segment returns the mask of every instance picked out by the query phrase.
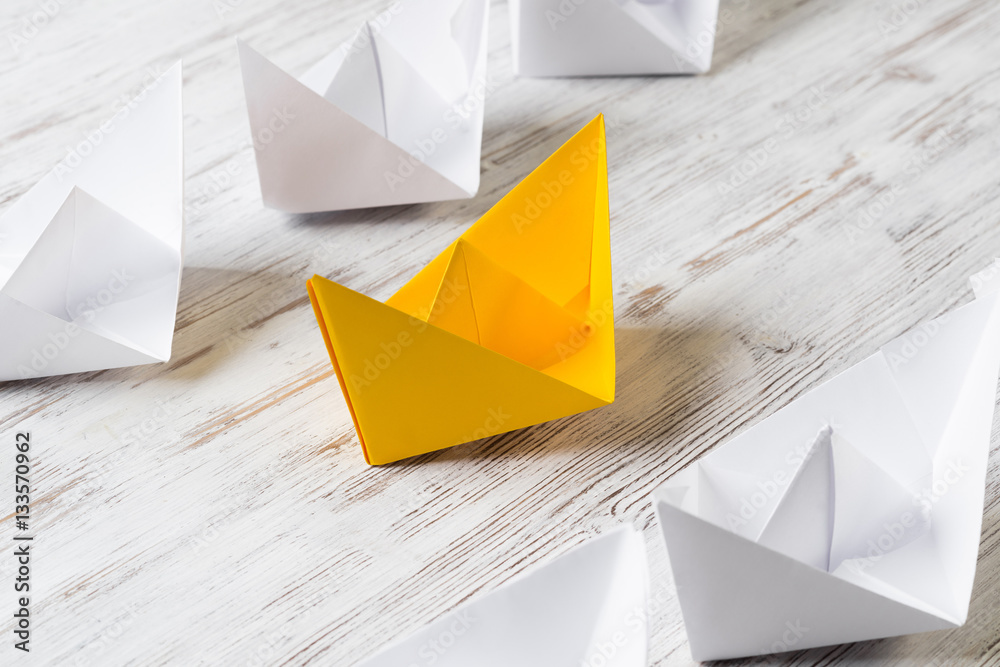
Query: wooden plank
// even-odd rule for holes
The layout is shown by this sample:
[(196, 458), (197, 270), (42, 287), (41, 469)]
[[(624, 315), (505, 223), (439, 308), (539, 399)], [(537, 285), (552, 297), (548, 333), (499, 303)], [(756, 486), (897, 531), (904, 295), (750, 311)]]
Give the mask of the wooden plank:
[[(0, 385), (0, 471), (13, 468), (13, 433), (31, 429), (35, 443), (37, 545), (33, 665), (350, 665), (398, 636), (592, 536), (626, 522), (644, 529), (653, 571), (650, 665), (689, 664), (682, 622), (648, 493), (677, 470), (914, 325), (971, 299), (965, 279), (1000, 254), (998, 166), (1000, 139), (1000, 5), (984, 0), (875, 4), (861, 0), (727, 0), (712, 72), (702, 77), (533, 80), (512, 77), (506, 3), (491, 7), (489, 69), (497, 85), (486, 101), (482, 188), (472, 200), (314, 215), (288, 215), (261, 208), (235, 44), (237, 34), (296, 74), (340, 43), (360, 21), (383, 7), (377, 1), (175, 0), (170, 3), (62, 1), (35, 33), (24, 28), (45, 2), (9, 0), (0, 11), (5, 38), (0, 51), (0, 211), (17, 199), (154, 73), (184, 57), (187, 207), (186, 264), (172, 361), (167, 364)], [(604, 409), (377, 469), (365, 466), (305, 294), (305, 279), (317, 272), (379, 299), (387, 297), (598, 111), (608, 117), (618, 342), (618, 401)], [(981, 551), (969, 625), (954, 631), (849, 645), (733, 664), (997, 664), (1000, 657), (1000, 470), (992, 456)], [(0, 558), (0, 582), (12, 577), (12, 558)], [(14, 527), (3, 519), (0, 542), (8, 544)]]

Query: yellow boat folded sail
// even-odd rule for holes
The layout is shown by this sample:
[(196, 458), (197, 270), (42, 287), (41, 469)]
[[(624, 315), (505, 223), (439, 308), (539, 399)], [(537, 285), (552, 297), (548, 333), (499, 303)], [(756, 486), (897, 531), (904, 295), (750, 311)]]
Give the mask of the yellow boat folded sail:
[(317, 275), (307, 282), (308, 292), (368, 464), (383, 464), (607, 405), (614, 400), (615, 364), (606, 151), (603, 116), (597, 117), (567, 142), (384, 304)]

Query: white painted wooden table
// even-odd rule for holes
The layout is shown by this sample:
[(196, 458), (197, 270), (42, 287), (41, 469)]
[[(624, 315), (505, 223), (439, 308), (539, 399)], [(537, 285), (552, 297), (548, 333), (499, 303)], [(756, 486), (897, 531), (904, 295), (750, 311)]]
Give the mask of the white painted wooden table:
[[(261, 208), (235, 46), (237, 34), (296, 74), (333, 48), (383, 3), (318, 0), (5, 0), (0, 15), (0, 209), (8, 206), (155, 73), (184, 58), (188, 237), (173, 360), (168, 364), (0, 385), (0, 516), (0, 665), (348, 665), (466, 600), (615, 525), (634, 522), (645, 531), (652, 566), (651, 666), (689, 664), (684, 629), (647, 494), (676, 471), (912, 326), (972, 299), (965, 278), (1000, 254), (1000, 5), (991, 0), (879, 2), (864, 0), (728, 0), (711, 75), (697, 77), (537, 81), (512, 78), (506, 4), (492, 7), (489, 68), (497, 86), (487, 101), (482, 188), (473, 200), (296, 217)], [(381, 468), (366, 467), (307, 300), (304, 282), (315, 271), (383, 300), (597, 112), (607, 114), (618, 337), (618, 400), (612, 407)], [(971, 622), (958, 630), (809, 651), (738, 664), (1000, 664), (1000, 458), (993, 452)], [(34, 650), (27, 658), (11, 647), (14, 433), (30, 429), (35, 442)]]

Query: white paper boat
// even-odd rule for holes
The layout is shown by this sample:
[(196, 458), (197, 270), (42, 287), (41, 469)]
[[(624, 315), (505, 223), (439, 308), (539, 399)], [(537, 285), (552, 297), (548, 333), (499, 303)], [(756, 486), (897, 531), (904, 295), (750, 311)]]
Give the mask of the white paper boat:
[(242, 41), (238, 42), (245, 91), (263, 201), (268, 207), (299, 213), (415, 203), (472, 197), (479, 188), (483, 113), (487, 91), (486, 64), (488, 0), (402, 0), (378, 18), (363, 25), (352, 38), (296, 79)]
[(461, 606), (412, 635), (359, 664), (359, 667), (405, 667), (429, 664), (442, 667), (577, 667), (584, 665), (611, 667), (645, 667), (647, 658), (647, 632), (646, 605), (648, 584), (644, 538), (631, 528), (623, 528), (591, 540), (530, 573), (512, 581), (486, 595)]
[(0, 380), (22, 379), (161, 362), (170, 358), (181, 274), (183, 242), (183, 125), (181, 101), (182, 72), (179, 61), (116, 115), (75, 147), (68, 157), (0, 216)]
[(663, 530), (693, 656), (699, 660), (732, 658), (957, 627), (966, 621), (979, 547), (985, 480), (1000, 363), (999, 264), (973, 278), (977, 299), (892, 341), (879, 352), (808, 393), (673, 477), (654, 492), (654, 505)]
[(707, 72), (710, 68), (717, 26), (718, 0), (546, 0), (511, 0), (512, 42), (515, 74), (532, 77), (686, 74)]

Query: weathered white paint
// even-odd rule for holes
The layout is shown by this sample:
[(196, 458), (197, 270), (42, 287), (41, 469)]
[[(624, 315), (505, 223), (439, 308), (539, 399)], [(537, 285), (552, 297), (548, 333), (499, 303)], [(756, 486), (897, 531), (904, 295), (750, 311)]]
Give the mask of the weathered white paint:
[[(260, 207), (234, 40), (238, 34), (296, 73), (334, 47), (382, 1), (177, 0), (165, 2), (67, 0), (16, 53), (10, 39), (43, 4), (40, 0), (6, 0), (0, 21), (0, 209), (5, 208), (142, 86), (144, 76), (185, 58), (188, 229), (186, 263), (173, 360), (168, 364), (0, 386), (0, 516), (10, 512), (14, 433), (30, 428), (35, 444), (34, 665), (155, 665), (277, 665), (344, 665), (594, 534), (628, 521), (645, 529), (653, 572), (651, 666), (687, 665), (684, 631), (648, 500), (648, 491), (700, 455), (871, 352), (906, 329), (972, 298), (964, 279), (999, 255), (1000, 6), (988, 0), (876, 3), (859, 0), (733, 0), (725, 2), (712, 73), (694, 78), (512, 79), (506, 6), (492, 7), (490, 69), (497, 86), (487, 99), (482, 189), (471, 201), (292, 217)], [(618, 402), (608, 408), (379, 469), (365, 467), (305, 293), (304, 280), (317, 272), (384, 299), (598, 111), (608, 119), (618, 331)], [(959, 630), (820, 650), (775, 659), (784, 664), (996, 664), (1000, 655), (1000, 472), (994, 455), (970, 625)], [(10, 646), (12, 520), (0, 524), (0, 664), (28, 664)], [(720, 194), (720, 185), (755, 158), (760, 164), (744, 185)], [(859, 213), (870, 206), (876, 214), (859, 226)]]

